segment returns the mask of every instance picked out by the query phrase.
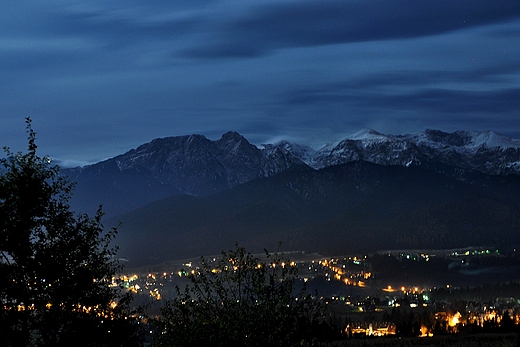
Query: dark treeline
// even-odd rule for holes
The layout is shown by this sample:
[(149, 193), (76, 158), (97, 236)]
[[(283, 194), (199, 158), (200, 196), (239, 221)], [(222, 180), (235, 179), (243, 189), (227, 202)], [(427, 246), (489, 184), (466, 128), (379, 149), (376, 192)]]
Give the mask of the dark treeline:
[(436, 300), (457, 300), (488, 302), (494, 302), (499, 298), (509, 298), (517, 301), (520, 300), (520, 282), (510, 282), (506, 283), (487, 284), (476, 286), (470, 286), (455, 288), (438, 288), (433, 290), (431, 294), (432, 298)]

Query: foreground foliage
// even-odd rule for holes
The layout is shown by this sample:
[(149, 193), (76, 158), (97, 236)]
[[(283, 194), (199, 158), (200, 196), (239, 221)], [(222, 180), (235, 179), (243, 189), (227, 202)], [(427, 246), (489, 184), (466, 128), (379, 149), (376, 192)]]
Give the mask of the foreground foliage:
[(136, 342), (134, 325), (128, 318), (130, 297), (124, 294), (116, 287), (110, 286), (119, 264), (114, 258), (115, 250), (109, 245), (116, 233), (115, 229), (105, 232), (101, 221), (102, 213), (100, 209), (93, 219), (85, 215), (75, 216), (68, 204), (73, 186), (69, 181), (59, 176), (59, 167), (50, 165), (50, 159), (36, 155), (35, 133), (32, 129), (30, 119), (27, 119), (28, 141), (28, 153), (13, 153), (5, 147), (6, 158), (0, 159), (0, 332), (2, 346), (130, 346)]
[(159, 322), (161, 332), (156, 342), (157, 346), (291, 346), (316, 345), (326, 338), (327, 328), (323, 321), (323, 310), (317, 299), (305, 294), (305, 288), (297, 289), (295, 285), (297, 267), (292, 265), (279, 254), (269, 254), (266, 250), (266, 261), (261, 260), (237, 246), (235, 250), (223, 252), (219, 262), (212, 263), (202, 258), (202, 267), (195, 273), (190, 275), (190, 284), (182, 291), (177, 287), (177, 297), (166, 304), (162, 312), (164, 319)]

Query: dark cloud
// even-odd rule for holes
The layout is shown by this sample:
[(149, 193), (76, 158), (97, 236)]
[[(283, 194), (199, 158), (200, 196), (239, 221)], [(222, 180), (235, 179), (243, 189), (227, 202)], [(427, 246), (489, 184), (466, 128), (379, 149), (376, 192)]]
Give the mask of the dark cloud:
[[(499, 116), (510, 114), (516, 114), (520, 106), (520, 88), (516, 88), (480, 91), (453, 89), (427, 88), (415, 90), (410, 92), (390, 90), (391, 91), (363, 90), (356, 87), (335, 84), (334, 86), (325, 86), (321, 88), (311, 88), (294, 92), (282, 103), (299, 106), (313, 104), (324, 105), (332, 103), (340, 103), (348, 107), (354, 107), (362, 109), (374, 109), (400, 111), (413, 111), (426, 114), (447, 113), (461, 116), (467, 114), (495, 114)], [(398, 83), (406, 85), (403, 81), (399, 79)], [(382, 79), (386, 82), (390, 81)]]
[(216, 58), (232, 57), (233, 47), (236, 51), (236, 57), (243, 57), (246, 52), (252, 57), (266, 54), (272, 50), (287, 47), (300, 47), (355, 42), (412, 38), (442, 34), (456, 30), (467, 29), (477, 26), (507, 21), (520, 15), (520, 2), (515, 0), (481, 1), (463, 0), (459, 1), (445, 0), (427, 1), (405, 0), (400, 1), (385, 0), (381, 1), (312, 1), (265, 5), (254, 8), (247, 14), (237, 19), (218, 24), (208, 36), (208, 42), (187, 50), (182, 54), (187, 57)]

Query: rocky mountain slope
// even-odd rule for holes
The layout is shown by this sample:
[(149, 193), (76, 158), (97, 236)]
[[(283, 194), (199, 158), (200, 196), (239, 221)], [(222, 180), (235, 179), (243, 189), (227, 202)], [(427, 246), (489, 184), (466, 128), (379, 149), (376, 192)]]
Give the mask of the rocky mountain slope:
[[(520, 175), (520, 140), (508, 138), (492, 132), (476, 132), (458, 131), (451, 134), (429, 129), (422, 133), (395, 136), (381, 134), (373, 130), (367, 129), (316, 150), (309, 147), (283, 141), (275, 144), (268, 144), (256, 147), (236, 132), (228, 132), (218, 140), (212, 141), (201, 135), (193, 135), (156, 139), (124, 154), (87, 167), (63, 170), (63, 173), (78, 183), (73, 205), (78, 211), (93, 212), (101, 202), (109, 215), (123, 213), (161, 198), (176, 194), (185, 194), (197, 196), (205, 196), (226, 190), (257, 178), (273, 176), (291, 168), (307, 166), (313, 169), (320, 169), (356, 161), (365, 161), (381, 165), (420, 166), (459, 180), (473, 180), (475, 172), (491, 175)], [(475, 184), (484, 184), (481, 180)]]
[(302, 161), (280, 146), (267, 150), (262, 150), (251, 144), (242, 136), (235, 132), (228, 132), (216, 141), (212, 141), (201, 135), (182, 136), (156, 139), (126, 153), (96, 164), (81, 168), (66, 169), (61, 172), (77, 182), (78, 191), (72, 202), (76, 210), (93, 212), (102, 201), (107, 214), (113, 215), (128, 211), (145, 204), (174, 194), (185, 194), (199, 196), (205, 196), (228, 189), (256, 178), (271, 176), (294, 166), (305, 166)]
[(459, 168), (474, 170), (495, 175), (520, 174), (520, 140), (508, 138), (492, 132), (460, 131), (452, 133), (446, 133), (436, 130), (427, 130), (421, 133), (395, 136), (381, 134), (373, 130), (365, 129), (337, 143), (328, 145), (318, 151), (310, 158), (309, 165), (315, 168), (321, 168), (353, 161), (362, 160), (384, 165), (422, 165), (428, 162), (436, 162)]

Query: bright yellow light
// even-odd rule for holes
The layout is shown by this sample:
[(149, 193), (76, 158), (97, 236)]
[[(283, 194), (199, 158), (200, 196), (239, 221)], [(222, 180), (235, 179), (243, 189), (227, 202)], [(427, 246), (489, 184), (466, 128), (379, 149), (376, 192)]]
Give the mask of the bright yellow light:
[(458, 324), (460, 323), (461, 314), (458, 312), (451, 317), (449, 319), (448, 323), (450, 327), (454, 327)]
[(421, 335), (418, 337), (432, 337), (433, 335), (426, 326), (422, 325), (424, 326), (421, 326), (420, 331), (421, 331)]

